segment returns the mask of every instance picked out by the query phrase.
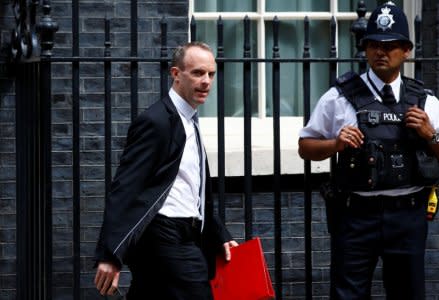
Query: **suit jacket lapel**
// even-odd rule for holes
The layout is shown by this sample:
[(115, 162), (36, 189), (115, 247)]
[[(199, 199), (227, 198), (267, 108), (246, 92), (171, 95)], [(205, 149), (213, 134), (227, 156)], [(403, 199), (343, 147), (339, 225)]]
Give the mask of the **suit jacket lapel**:
[(172, 128), (174, 128), (173, 134), (171, 136), (172, 139), (178, 148), (183, 147), (184, 147), (185, 143), (186, 137), (185, 131), (178, 112), (175, 106), (169, 96), (170, 95), (166, 95), (162, 100), (166, 107), (169, 113), (169, 120), (171, 124)]

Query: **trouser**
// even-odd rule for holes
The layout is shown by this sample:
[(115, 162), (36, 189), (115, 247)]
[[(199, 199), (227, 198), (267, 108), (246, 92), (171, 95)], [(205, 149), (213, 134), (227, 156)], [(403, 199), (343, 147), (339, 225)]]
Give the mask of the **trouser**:
[(382, 278), (388, 300), (420, 300), (425, 299), (424, 268), (425, 243), (428, 229), (426, 218), (426, 194), (422, 192), (406, 196), (398, 197), (377, 196), (373, 197), (364, 197), (351, 195), (338, 206), (337, 218), (331, 237), (331, 300), (340, 300), (371, 299), (371, 289), (373, 274), (380, 257), (382, 261)]
[(200, 235), (201, 222), (195, 221), (191, 218), (173, 218), (157, 215), (148, 227), (142, 236), (129, 267), (132, 274), (132, 280), (127, 296), (127, 300), (212, 300), (212, 294), (208, 278), (207, 262), (200, 248)]

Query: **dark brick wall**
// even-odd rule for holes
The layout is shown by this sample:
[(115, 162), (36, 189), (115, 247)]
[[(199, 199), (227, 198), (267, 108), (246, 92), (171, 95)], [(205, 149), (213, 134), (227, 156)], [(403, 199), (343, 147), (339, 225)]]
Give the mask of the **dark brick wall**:
[[(93, 286), (94, 273), (92, 257), (98, 232), (102, 220), (104, 181), (103, 67), (103, 63), (81, 63), (80, 69), (81, 195), (81, 299), (100, 299)], [(72, 299), (72, 221), (72, 126), (71, 65), (64, 63), (54, 63), (53, 68), (53, 199), (53, 293), (54, 299)], [(15, 108), (13, 70), (2, 63), (9, 40), (9, 32), (13, 25), (11, 0), (0, 0), (0, 299), (15, 299), (15, 274), (16, 270), (15, 239)], [(104, 18), (106, 14), (111, 20), (112, 56), (129, 56), (130, 1), (80, 1), (80, 56), (103, 56), (103, 39)], [(285, 299), (304, 299), (305, 292), (304, 253), (304, 212), (302, 191), (298, 190), (282, 193), (282, 254)], [(168, 44), (170, 48), (187, 40), (187, 0), (149, 1), (138, 1), (139, 55), (145, 57), (159, 57), (160, 43), (160, 20), (164, 15), (168, 20)], [(313, 194), (313, 205), (312, 230), (314, 299), (327, 299), (329, 274), (329, 240), (326, 230), (326, 221), (323, 203), (318, 194)], [(113, 166), (116, 167), (129, 122), (129, 63), (113, 63), (112, 68), (112, 106)], [(274, 267), (273, 224), (273, 194), (260, 192), (254, 195), (254, 236), (261, 236), (269, 267)], [(66, 1), (52, 1), (52, 15), (59, 25), (54, 52), (55, 56), (72, 56), (71, 2)], [(428, 299), (439, 300), (439, 220), (431, 223), (426, 259), (427, 265), (427, 287)], [(139, 111), (159, 98), (159, 65), (154, 63), (139, 63)], [(244, 224), (243, 195), (239, 193), (228, 193), (226, 201), (227, 226), (239, 241), (244, 237)], [(424, 39), (433, 43), (425, 45), (426, 56), (437, 56), (437, 33), (430, 32), (433, 26), (437, 29), (437, 1), (423, 1), (436, 10), (434, 14), (430, 9), (424, 8)], [(375, 299), (382, 299), (383, 292), (377, 271), (374, 289)], [(436, 82), (434, 69), (426, 69), (424, 78), (430, 85)], [(125, 269), (120, 282), (124, 288), (129, 284), (129, 274)]]
[[(435, 0), (423, 0), (422, 15), (422, 23), (423, 45), (423, 57), (434, 57), (439, 55), (439, 3)], [(438, 74), (439, 68), (439, 63), (427, 63), (423, 64), (423, 80), (425, 83), (426, 87), (434, 91), (437, 96), (439, 93), (439, 78)]]
[(12, 12), (10, 8), (10, 1), (4, 0), (0, 0), (0, 298), (5, 300), (14, 299), (15, 291), (15, 274), (16, 270), (15, 263), (16, 252), (15, 241), (15, 149), (15, 104), (13, 75), (5, 65), (1, 63), (6, 58), (6, 49), (9, 38), (9, 31), (13, 25)]

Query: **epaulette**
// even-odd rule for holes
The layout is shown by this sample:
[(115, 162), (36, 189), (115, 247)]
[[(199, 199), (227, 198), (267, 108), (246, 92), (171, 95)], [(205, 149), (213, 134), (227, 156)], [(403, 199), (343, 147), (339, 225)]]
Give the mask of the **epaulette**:
[(403, 81), (407, 82), (408, 83), (412, 83), (418, 86), (423, 86), (424, 84), (424, 82), (420, 80), (408, 77), (402, 75), (401, 77)]
[[(357, 73), (350, 71), (338, 77), (336, 81), (335, 86), (341, 95), (342, 95), (353, 105), (354, 109), (358, 111), (362, 107), (370, 102), (374, 100), (374, 98), (364, 98), (358, 96), (361, 95), (366, 95), (371, 94), (368, 87)], [(365, 102), (364, 99), (368, 99)]]
[(427, 94), (431, 96), (435, 96), (433, 90), (429, 89), (424, 89), (424, 90)]
[(415, 79), (402, 76), (401, 78), (405, 86), (406, 90), (411, 92), (419, 96), (419, 97), (424, 96), (425, 96), (426, 92), (423, 86), (424, 84), (422, 81)]
[(433, 90), (422, 87), (424, 86), (424, 82), (420, 80), (406, 77), (404, 76), (402, 76), (402, 78), (407, 85), (411, 87), (416, 87), (423, 90), (427, 95), (435, 96)]
[(336, 85), (342, 86), (343, 85), (359, 76), (358, 74), (352, 71), (349, 71), (340, 76), (336, 79)]
[(428, 95), (435, 96), (433, 90), (422, 87), (424, 86), (424, 82), (420, 80), (407, 77), (403, 76), (402, 77), (402, 78), (406, 83), (407, 84), (411, 86), (415, 86), (419, 88), (423, 89), (424, 92)]

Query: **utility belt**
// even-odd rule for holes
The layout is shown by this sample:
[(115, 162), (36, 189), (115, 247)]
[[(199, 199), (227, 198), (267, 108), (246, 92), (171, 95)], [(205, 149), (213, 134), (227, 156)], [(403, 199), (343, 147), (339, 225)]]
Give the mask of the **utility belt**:
[(357, 211), (365, 213), (370, 212), (377, 212), (385, 210), (407, 210), (420, 208), (426, 206), (427, 202), (427, 198), (429, 191), (425, 189), (408, 195), (394, 196), (376, 195), (378, 196), (364, 196), (353, 193), (348, 194), (345, 198), (342, 199), (341, 204), (346, 208), (350, 210)]
[[(375, 213), (392, 210), (407, 210), (421, 208), (425, 209), (429, 198), (428, 199), (429, 190), (425, 188), (417, 192), (406, 195), (394, 196), (387, 196), (383, 195), (373, 196), (362, 196), (353, 192), (343, 191), (339, 189), (331, 182), (325, 182), (320, 187), (320, 196), (324, 199), (326, 208), (326, 213), (328, 232), (332, 233), (334, 224), (336, 223), (340, 216), (340, 212), (346, 210), (360, 214)], [(435, 208), (430, 218), (431, 220), (436, 212)]]

